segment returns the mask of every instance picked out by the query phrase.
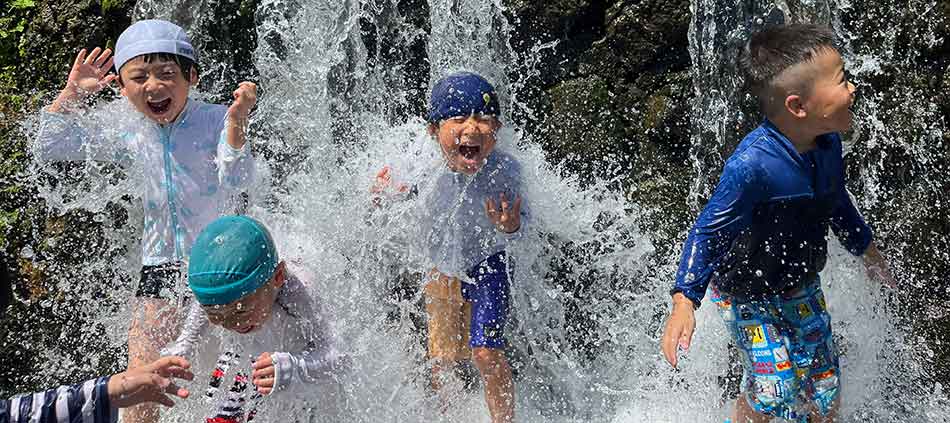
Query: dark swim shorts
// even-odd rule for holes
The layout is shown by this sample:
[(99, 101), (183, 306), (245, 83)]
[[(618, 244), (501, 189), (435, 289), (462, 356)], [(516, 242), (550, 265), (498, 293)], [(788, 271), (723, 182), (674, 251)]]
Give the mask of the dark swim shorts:
[(507, 254), (503, 251), (490, 256), (467, 273), (474, 283), (461, 283), (461, 289), (463, 298), (472, 304), (472, 313), (470, 329), (470, 346), (497, 349), (505, 348), (504, 327), (508, 317), (510, 300), (509, 262)]
[(173, 300), (177, 298), (179, 289), (178, 286), (179, 280), (182, 276), (182, 264), (178, 262), (155, 265), (149, 265), (141, 267), (141, 273), (139, 285), (136, 291), (135, 296), (139, 298), (153, 298), (167, 300)]

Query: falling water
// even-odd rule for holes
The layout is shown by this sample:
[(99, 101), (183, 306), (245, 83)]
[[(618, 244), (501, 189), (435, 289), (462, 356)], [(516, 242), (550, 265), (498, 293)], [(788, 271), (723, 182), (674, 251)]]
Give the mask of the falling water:
[[(253, 54), (262, 92), (251, 126), (262, 181), (251, 191), (249, 214), (260, 218), (272, 228), (283, 258), (300, 260), (316, 273), (311, 292), (324, 302), (334, 335), (354, 364), (343, 380), (342, 421), (489, 421), (480, 388), (467, 388), (461, 379), (449, 383), (454, 406), (441, 415), (429, 389), (423, 334), (418, 253), (400, 242), (414, 226), (403, 203), (374, 212), (368, 190), (378, 169), (390, 165), (397, 180), (411, 182), (444, 164), (419, 115), (426, 89), (412, 85), (413, 73), (424, 68), (403, 63), (427, 32), (391, 0), (304, 1), (262, 0), (256, 10), (257, 47)], [(711, 307), (699, 308), (697, 334), (679, 372), (671, 370), (660, 357), (657, 338), (667, 311), (674, 258), (659, 256), (637, 223), (645, 205), (631, 204), (601, 181), (577, 181), (547, 162), (537, 141), (521, 131), (513, 116), (527, 111), (517, 95), (533, 79), (543, 46), (525, 52), (513, 50), (507, 40), (511, 29), (500, 1), (430, 0), (431, 29), (425, 44), (429, 84), (455, 70), (473, 70), (488, 76), (502, 91), (505, 125), (497, 147), (514, 155), (523, 165), (523, 194), (532, 209), (524, 239), (508, 251), (516, 258), (509, 356), (516, 370), (518, 421), (720, 421), (730, 409), (723, 380), (729, 366), (725, 329)], [(829, 266), (823, 274), (829, 304), (843, 348), (843, 413), (849, 421), (939, 421), (946, 417), (946, 395), (938, 389), (925, 395), (918, 388), (927, 382), (919, 362), (927, 347), (918, 346), (895, 321), (889, 297), (879, 292), (842, 248), (833, 247)], [(140, 175), (91, 161), (72, 165), (38, 163), (33, 177), (48, 203), (57, 213), (82, 209), (103, 226), (110, 254), (78, 257), (82, 269), (53, 275), (55, 282), (81, 299), (83, 314), (106, 334), (113, 349), (123, 346), (130, 297), (137, 268)], [(697, 173), (692, 202), (707, 196), (718, 169), (743, 130), (755, 122), (736, 99), (740, 83), (727, 59), (750, 29), (782, 16), (810, 16), (834, 23), (840, 7), (758, 2), (721, 3), (696, 1), (690, 40), (694, 66), (696, 122), (717, 122), (712, 128), (695, 124), (694, 155)], [(137, 7), (137, 17), (180, 17), (196, 38), (212, 2), (142, 2)], [(166, 421), (194, 421), (209, 411), (202, 401), (188, 401), (166, 414)], [(69, 287), (96, 282), (117, 267), (118, 278), (98, 294)], [(258, 419), (274, 422), (305, 411), (265, 406)], [(49, 365), (68, 368), (90, 364), (62, 361), (61, 352), (50, 352)], [(112, 115), (131, 114), (123, 100), (109, 105)], [(89, 119), (90, 123), (116, 131), (116, 122)], [(201, 393), (205, 382), (201, 373), (191, 387)], [(912, 401), (929, 407), (913, 411), (902, 405)]]
[[(891, 207), (905, 210), (932, 203), (938, 219), (948, 217), (939, 200), (947, 185), (940, 166), (931, 164), (934, 149), (942, 148), (943, 126), (936, 107), (909, 82), (915, 75), (881, 84), (881, 80), (916, 67), (923, 50), (935, 47), (933, 1), (919, 1), (906, 4), (862, 4), (856, 1), (738, 1), (694, 0), (690, 34), (694, 81), (692, 156), (696, 173), (689, 202), (698, 209), (710, 195), (725, 160), (741, 139), (760, 119), (735, 67), (739, 49), (753, 31), (778, 22), (809, 22), (832, 26), (841, 43), (840, 48), (852, 81), (858, 86), (854, 130), (846, 139), (845, 154), (849, 164), (849, 189), (857, 195), (857, 202), (876, 231), (876, 242), (883, 247), (895, 272), (903, 284), (899, 292), (882, 292), (866, 276), (862, 265), (838, 247), (822, 276), (838, 345), (842, 355), (842, 414), (847, 421), (942, 421), (948, 418), (947, 395), (932, 376), (934, 353), (917, 332), (923, 320), (913, 323), (902, 316), (907, 305), (919, 311), (921, 301), (900, 300), (940, 276), (922, 269), (939, 268), (921, 257), (933, 257), (937, 263), (946, 263), (945, 236), (913, 253), (906, 242), (919, 243), (920, 217), (906, 214), (896, 220)], [(916, 172), (917, 179), (898, 178), (904, 184), (894, 184), (894, 161)], [(921, 316), (939, 317), (940, 308), (932, 304)], [(863, 15), (870, 8), (880, 8), (881, 13), (872, 18)], [(924, 404), (908, 409), (907, 404)]]

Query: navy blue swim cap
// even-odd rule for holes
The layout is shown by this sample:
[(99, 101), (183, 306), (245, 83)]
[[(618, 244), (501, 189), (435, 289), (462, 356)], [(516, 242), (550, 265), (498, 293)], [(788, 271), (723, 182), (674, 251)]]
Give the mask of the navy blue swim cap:
[(496, 90), (486, 79), (479, 75), (468, 72), (458, 72), (445, 77), (438, 82), (433, 88), (430, 103), (428, 122), (435, 123), (445, 119), (460, 116), (466, 116), (476, 113), (496, 116), (500, 115), (500, 106)]

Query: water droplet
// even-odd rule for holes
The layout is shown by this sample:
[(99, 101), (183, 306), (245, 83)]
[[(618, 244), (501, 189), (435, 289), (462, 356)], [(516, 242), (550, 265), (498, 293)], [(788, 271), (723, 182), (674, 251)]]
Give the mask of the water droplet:
[(755, 272), (756, 277), (762, 277), (763, 275), (763, 274), (762, 270), (758, 269)]
[(35, 256), (33, 249), (28, 245), (22, 248), (20, 252), (20, 256), (26, 259), (31, 259)]

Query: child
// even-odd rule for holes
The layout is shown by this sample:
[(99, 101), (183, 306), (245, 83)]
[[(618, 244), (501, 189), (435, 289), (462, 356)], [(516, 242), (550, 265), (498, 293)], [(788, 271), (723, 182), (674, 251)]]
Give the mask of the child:
[(717, 189), (689, 233), (672, 290), (673, 306), (661, 343), (665, 358), (676, 367), (678, 347), (688, 349), (695, 325), (694, 313), (710, 284), (712, 296), (743, 355), (745, 377), (744, 392), (737, 401), (733, 422), (768, 422), (774, 417), (818, 421), (833, 421), (838, 405), (839, 368), (819, 276), (827, 257), (826, 236), (829, 226), (852, 255), (862, 255), (874, 277), (893, 287), (894, 282), (879, 251), (872, 242), (872, 232), (854, 206), (845, 186), (840, 132), (850, 129), (855, 87), (846, 78), (842, 58), (834, 46), (833, 32), (815, 25), (792, 25), (770, 28), (752, 36), (741, 60), (766, 120), (744, 139), (725, 165)]
[[(432, 267), (425, 279), (424, 293), (429, 321), (428, 353), (433, 360), (433, 387), (438, 390), (440, 372), (452, 369), (457, 361), (471, 358), (482, 375), (486, 392), (486, 399), (493, 422), (509, 422), (514, 418), (514, 389), (511, 370), (504, 353), (504, 329), (509, 310), (510, 261), (506, 251), (507, 243), (521, 235), (522, 229), (522, 198), (520, 194), (520, 165), (512, 156), (495, 150), (497, 132), (501, 126), (499, 101), (494, 87), (479, 75), (464, 72), (450, 75), (439, 81), (433, 88), (428, 119), (428, 131), (438, 144), (445, 160), (445, 166), (429, 180), (417, 186), (422, 217), (420, 225), (424, 251)], [(386, 192), (392, 178), (390, 168), (384, 168), (378, 175), (373, 191), (378, 194)], [(397, 191), (404, 194), (412, 192), (403, 184)]]
[[(176, 305), (185, 293), (180, 268), (198, 231), (222, 213), (231, 196), (247, 185), (253, 176), (254, 168), (245, 139), (245, 129), (250, 111), (256, 103), (256, 85), (244, 81), (233, 94), (235, 100), (230, 107), (208, 104), (189, 98), (189, 91), (198, 81), (196, 53), (184, 31), (172, 23), (159, 20), (144, 20), (131, 25), (117, 39), (115, 57), (110, 57), (112, 51), (96, 48), (87, 56), (85, 48), (78, 53), (61, 94), (42, 115), (35, 156), (47, 160), (97, 160), (136, 164), (146, 178), (142, 199), (145, 210), (141, 278), (135, 295), (137, 299), (129, 334), (130, 368), (153, 361), (158, 355), (158, 349), (172, 339), (180, 321)], [(137, 112), (130, 120), (108, 114), (104, 127), (90, 127), (96, 116), (90, 113), (82, 113), (84, 98), (110, 85), (117, 80), (121, 93)], [(107, 74), (114, 63), (119, 75)], [(132, 419), (138, 421), (146, 418), (141, 416)]]
[[(208, 417), (208, 423), (242, 422), (253, 418), (254, 407), (244, 404), (262, 397), (277, 394), (284, 399), (289, 391), (308, 392), (297, 388), (313, 384), (311, 399), (326, 399), (334, 392), (329, 389), (330, 383), (345, 366), (344, 357), (334, 349), (324, 320), (306, 285), (279, 258), (270, 233), (260, 222), (245, 216), (227, 216), (216, 219), (199, 234), (192, 247), (188, 270), (188, 281), (197, 302), (192, 305), (182, 332), (174, 343), (164, 350), (163, 354), (191, 358), (197, 371), (208, 370), (211, 375), (207, 395), (220, 403), (216, 414)], [(248, 374), (240, 369), (245, 365), (252, 367), (250, 379), (257, 391), (246, 396)], [(220, 385), (231, 367), (236, 367), (233, 384), (229, 389)], [(223, 336), (222, 331), (212, 331), (209, 322), (237, 335)], [(236, 344), (227, 344), (232, 338)]]

